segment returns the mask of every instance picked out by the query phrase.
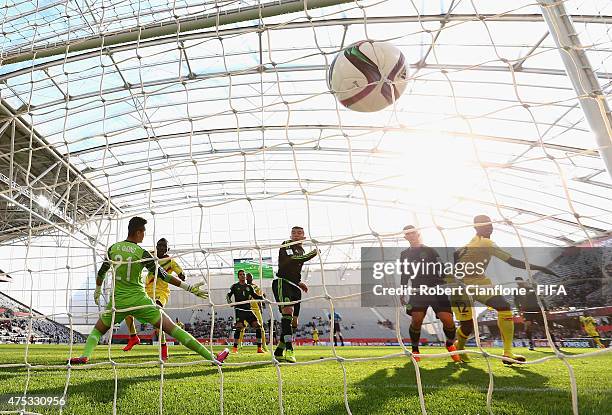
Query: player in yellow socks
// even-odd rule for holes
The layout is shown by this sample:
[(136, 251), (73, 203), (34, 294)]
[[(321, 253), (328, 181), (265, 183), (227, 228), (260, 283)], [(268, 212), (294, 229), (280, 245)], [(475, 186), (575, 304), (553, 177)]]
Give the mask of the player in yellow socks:
[[(125, 240), (111, 245), (107, 252), (107, 258), (98, 271), (94, 296), (94, 300), (97, 305), (101, 305), (102, 286), (107, 272), (113, 267), (113, 290), (104, 311), (87, 338), (83, 353), (78, 357), (71, 358), (68, 362), (72, 365), (88, 363), (99, 340), (114, 324), (120, 324), (128, 314), (132, 315), (141, 322), (150, 324), (157, 328), (162, 330), (179, 341), (183, 345), (216, 364), (222, 363), (227, 357), (229, 353), (228, 348), (215, 356), (190, 334), (176, 325), (166, 314), (159, 310), (151, 298), (147, 296), (142, 276), (142, 270), (146, 267), (148, 271), (166, 282), (181, 288), (203, 299), (209, 298), (207, 292), (202, 289), (203, 282), (190, 285), (167, 273), (163, 268), (158, 266), (151, 254), (139, 245), (143, 241), (146, 230), (146, 220), (140, 217), (132, 217), (128, 225), (128, 236)], [(131, 311), (121, 311), (126, 309)]]
[[(474, 226), (476, 234), (467, 245), (455, 252), (455, 270), (461, 263), (464, 270), (469, 270), (462, 279), (464, 284), (480, 287), (492, 287), (492, 282), (484, 273), (492, 257), (496, 257), (510, 265), (517, 268), (526, 269), (527, 265), (524, 261), (514, 258), (508, 253), (499, 248), (490, 238), (493, 231), (492, 219), (485, 215), (479, 215), (474, 218)], [(456, 346), (457, 350), (464, 350), (466, 342), (474, 330), (473, 311), (473, 303), (478, 302), (496, 310), (498, 317), (498, 326), (503, 342), (503, 356), (521, 362), (525, 361), (525, 357), (512, 353), (514, 333), (514, 321), (510, 305), (502, 295), (473, 295), (471, 303), (468, 295), (452, 295), (451, 300), (452, 308), (456, 318), (461, 323), (457, 333), (457, 339)], [(529, 264), (531, 271), (539, 271), (556, 276), (558, 275), (547, 268)], [(512, 364), (514, 361), (503, 359), (504, 364)], [(466, 355), (460, 355), (463, 361), (469, 361)]]
[(317, 346), (319, 343), (319, 333), (317, 328), (315, 327), (313, 330), (312, 334), (313, 346)]
[(584, 330), (593, 340), (597, 347), (602, 348), (606, 348), (604, 344), (601, 342), (600, 335), (596, 327), (596, 320), (591, 316), (586, 315), (579, 317), (580, 322)]
[[(261, 350), (267, 353), (268, 349), (266, 342), (265, 330), (263, 322), (262, 313), (259, 301), (252, 301), (250, 304), (252, 312), (256, 316), (258, 324), (261, 329), (261, 344), (262, 342)], [(252, 286), (256, 294), (265, 298), (265, 294), (259, 286), (253, 282), (253, 275), (250, 273), (246, 273), (246, 280), (247, 284)], [(238, 345), (239, 348), (242, 347), (242, 344), (246, 327), (243, 327), (240, 334)]]
[[(147, 274), (145, 290), (150, 299), (154, 299), (156, 304), (164, 308), (168, 301), (170, 293), (169, 283), (158, 277), (156, 281), (154, 273)], [(161, 238), (157, 243), (156, 250), (153, 254), (157, 255), (159, 266), (165, 270), (170, 276), (173, 272), (181, 281), (185, 281), (185, 276), (182, 269), (175, 260), (169, 257), (168, 252), (168, 242), (165, 238)], [(129, 314), (125, 319), (126, 324), (130, 333), (130, 338), (127, 346), (122, 349), (129, 352), (135, 345), (140, 344), (140, 340), (136, 333), (136, 329), (134, 323), (134, 318)], [(168, 354), (165, 333), (161, 332), (161, 354), (164, 361), (168, 360)], [(159, 334), (156, 329), (154, 332), (154, 338), (158, 338)]]

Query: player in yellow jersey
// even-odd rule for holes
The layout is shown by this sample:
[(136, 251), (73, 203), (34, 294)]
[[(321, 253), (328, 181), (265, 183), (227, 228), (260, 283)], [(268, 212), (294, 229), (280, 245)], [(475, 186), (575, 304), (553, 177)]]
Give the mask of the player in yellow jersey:
[[(260, 327), (261, 327), (261, 333), (262, 351), (268, 352), (267, 343), (266, 345), (265, 328), (263, 322), (261, 307), (259, 301), (253, 301), (249, 304), (253, 313), (256, 317)], [(253, 275), (250, 273), (246, 273), (246, 280), (247, 284), (252, 286), (256, 294), (261, 296), (265, 299), (265, 294), (259, 286), (253, 282)], [(243, 326), (239, 338), (239, 347), (241, 347), (243, 340), (246, 327)]]
[(209, 350), (197, 341), (193, 336), (174, 324), (171, 319), (156, 306), (152, 299), (147, 296), (142, 276), (142, 269), (146, 268), (160, 278), (203, 299), (208, 298), (208, 293), (202, 288), (204, 282), (189, 285), (174, 276), (168, 275), (164, 269), (160, 267), (151, 254), (139, 245), (143, 241), (146, 231), (146, 219), (139, 217), (132, 217), (128, 224), (128, 235), (125, 240), (112, 244), (108, 249), (105, 260), (99, 269), (97, 274), (94, 295), (95, 304), (101, 306), (102, 289), (106, 275), (112, 269), (112, 290), (109, 300), (95, 325), (87, 338), (84, 350), (79, 357), (71, 357), (68, 361), (69, 366), (74, 365), (87, 364), (92, 356), (94, 350), (103, 335), (113, 326), (122, 322), (128, 313), (132, 315), (141, 322), (150, 324), (164, 331), (185, 346), (217, 365), (221, 364), (229, 354), (229, 349), (225, 349), (215, 357)]
[(601, 341), (599, 333), (596, 327), (596, 320), (591, 316), (586, 315), (579, 317), (580, 322), (584, 330), (593, 340), (597, 347), (602, 348), (606, 348), (604, 344)]
[[(159, 306), (163, 307), (167, 304), (170, 294), (169, 284), (159, 277), (155, 281), (155, 275), (151, 273), (147, 275), (145, 288), (147, 295), (156, 302)], [(168, 256), (168, 242), (165, 238), (161, 238), (157, 243), (156, 248), (156, 253), (159, 265), (162, 268), (170, 275), (174, 272), (180, 280), (185, 281), (185, 276), (182, 269), (175, 260)], [(135, 327), (133, 316), (129, 315), (124, 318), (130, 334), (129, 344), (122, 349), (125, 351), (129, 351), (136, 345), (141, 343)], [(165, 362), (168, 358), (168, 354), (165, 333), (161, 332), (161, 356)], [(155, 329), (153, 337), (158, 338), (158, 333)]]
[[(514, 258), (508, 253), (499, 248), (490, 238), (493, 228), (491, 219), (485, 215), (479, 215), (474, 218), (474, 226), (476, 234), (467, 245), (455, 252), (455, 270), (459, 269), (460, 264), (465, 270), (470, 269), (462, 279), (463, 284), (481, 287), (492, 287), (492, 282), (484, 273), (492, 257), (496, 257), (510, 265), (517, 268), (526, 269), (527, 265), (524, 261)], [(510, 305), (502, 295), (473, 295), (471, 303), (469, 296), (465, 295), (451, 295), (451, 305), (456, 318), (461, 323), (457, 333), (456, 349), (461, 350), (465, 349), (465, 343), (474, 330), (473, 313), (473, 302), (478, 302), (496, 310), (498, 317), (498, 325), (503, 343), (503, 356), (521, 362), (525, 361), (525, 357), (512, 353), (514, 330), (514, 321)], [(551, 275), (558, 275), (547, 268), (529, 264), (531, 270), (544, 272)], [(469, 361), (466, 354), (461, 355), (462, 361)], [(513, 364), (511, 360), (504, 360), (503, 364)]]
[(313, 346), (317, 346), (319, 343), (319, 333), (317, 328), (315, 327), (313, 330), (312, 334)]

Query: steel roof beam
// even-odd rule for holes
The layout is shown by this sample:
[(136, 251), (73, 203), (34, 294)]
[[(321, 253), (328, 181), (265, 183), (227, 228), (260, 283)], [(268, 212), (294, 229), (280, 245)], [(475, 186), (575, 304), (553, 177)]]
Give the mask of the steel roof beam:
[(568, 14), (562, 1), (554, 0), (538, 0), (551, 35), (557, 46), (561, 57), (566, 69), (567, 75), (570, 79), (577, 95), (583, 111), (598, 144), (600, 155), (604, 163), (611, 179), (612, 177), (612, 118), (606, 97), (599, 83), (597, 76), (590, 63), (588, 57), (573, 25), (572, 18)]
[(162, 23), (155, 23), (127, 29), (105, 35), (101, 34), (68, 42), (57, 42), (51, 47), (38, 48), (29, 46), (23, 47), (11, 54), (6, 55), (1, 61), (5, 64), (27, 61), (37, 58), (45, 58), (64, 54), (68, 52), (77, 52), (133, 42), (167, 36), (174, 36), (176, 41), (176, 33), (195, 31), (263, 18), (337, 5), (355, 1), (351, 0), (284, 0), (240, 8), (184, 18)]
[[(39, 51), (32, 52), (30, 45), (27, 52), (0, 55), (0, 64), (5, 65), (43, 57), (62, 56), (57, 59), (13, 71), (0, 76), (1, 80), (40, 69), (46, 68), (92, 57), (99, 57), (101, 53), (108, 54), (145, 47), (191, 40), (222, 37), (247, 33), (254, 33), (262, 30), (260, 26), (253, 26), (221, 30), (213, 30), (205, 32), (186, 33), (176, 36), (178, 28), (173, 21), (170, 26), (175, 26), (175, 30), (164, 37), (138, 38), (139, 28), (134, 28), (125, 33), (97, 36), (89, 40), (80, 40), (72, 45), (70, 50), (70, 43), (63, 43), (57, 47), (43, 48)], [(274, 26), (267, 26), (265, 30), (284, 30), (300, 28), (321, 27), (325, 26), (363, 24), (363, 19), (334, 19), (330, 20), (305, 22), (291, 22)], [(452, 15), (447, 18), (462, 21), (481, 21), (480, 16), (484, 16), (485, 20), (496, 21), (538, 22), (543, 21), (542, 15), (512, 15)], [(445, 16), (436, 15), (432, 16), (408, 16), (372, 17), (367, 19), (368, 24), (387, 23), (397, 23), (425, 21), (444, 21)], [(612, 22), (612, 17), (599, 17), (598, 23)], [(313, 9), (312, 4), (332, 0), (308, 0), (308, 7)], [(73, 52), (84, 51), (83, 53), (67, 56), (66, 49)], [(150, 30), (157, 32), (159, 28), (158, 24)], [(180, 24), (181, 32), (187, 27)], [(580, 16), (576, 16), (577, 21), (581, 21)], [(337, 0), (344, 3), (349, 0)], [(501, 66), (507, 70), (508, 66)], [(259, 15), (254, 18), (259, 20)], [(528, 69), (523, 68), (525, 73)], [(196, 29), (186, 29), (192, 31)]]
[[(294, 0), (281, 2), (272, 2), (259, 6), (253, 6), (220, 12), (188, 17), (129, 28), (106, 34), (97, 34), (88, 38), (82, 38), (66, 42), (57, 42), (40, 47), (23, 46), (3, 56), (3, 64), (8, 64), (66, 54), (66, 50), (78, 52), (140, 41), (171, 36), (176, 40), (178, 34), (252, 20), (303, 11), (306, 7), (310, 9), (333, 6), (354, 1), (352, 0)], [(420, 22), (467, 22), (471, 21), (540, 22), (544, 20), (540, 14), (512, 14), (478, 14), (417, 15), (407, 16), (367, 17), (368, 24)], [(295, 22), (279, 25), (282, 29), (344, 25), (363, 24), (363, 19), (355, 18), (341, 19), (315, 20), (308, 22)], [(573, 16), (573, 21), (598, 24), (612, 24), (612, 16), (587, 15), (585, 16)]]
[[(583, 229), (576, 223), (553, 216), (543, 214), (538, 212), (506, 206), (500, 207), (509, 209), (518, 213), (535, 216), (543, 220), (548, 220), (581, 230)], [(291, 193), (259, 192), (249, 192), (248, 195), (254, 200), (264, 200), (282, 196), (286, 200), (291, 200), (293, 196), (298, 200), (303, 200), (303, 196), (301, 190), (297, 190)], [(408, 204), (397, 200), (391, 201), (372, 198), (367, 198), (370, 204), (387, 207), (395, 207), (399, 209), (414, 208), (414, 205)], [(357, 202), (362, 203), (360, 197), (353, 197), (346, 195), (333, 195), (328, 193), (326, 194), (310, 194), (310, 197), (321, 197), (335, 200), (338, 203), (345, 203), (352, 204)], [(229, 193), (225, 192), (210, 196), (218, 199), (213, 199), (207, 198), (207, 202), (219, 202), (228, 201), (228, 198), (235, 197), (235, 200), (245, 199), (244, 193)], [(521, 228), (524, 231), (531, 232), (551, 239), (555, 239), (567, 244), (568, 240), (567, 238), (542, 233)], [(585, 226), (585, 229), (590, 230), (598, 235), (606, 234), (606, 231), (596, 228)], [(130, 211), (136, 214), (139, 212), (138, 207), (148, 208), (148, 204), (143, 204), (139, 205), (132, 205)], [(469, 202), (491, 206), (492, 203), (470, 198)], [(197, 207), (199, 202), (197, 197), (190, 198), (193, 203), (193, 207)], [(447, 211), (443, 211), (436, 216), (450, 218)], [(463, 216), (471, 220), (472, 216), (454, 212), (455, 215)], [(184, 199), (181, 203), (181, 208), (184, 208), (188, 199)], [(431, 214), (431, 211), (423, 211), (423, 213)], [(462, 198), (463, 201), (469, 201), (465, 198)], [(156, 214), (161, 214), (157, 210)], [(559, 229), (559, 233), (564, 232)]]
[[(562, 211), (554, 215), (548, 215), (530, 210), (512, 206), (500, 205), (500, 207), (520, 213), (525, 213), (536, 216), (540, 218), (545, 218), (569, 226), (581, 228), (579, 224), (563, 219), (557, 218), (556, 215), (565, 214), (571, 215), (571, 213)], [(329, 185), (335, 188), (347, 186), (356, 186), (357, 183), (349, 181), (325, 180), (307, 180), (303, 180), (308, 183), (316, 183)], [(234, 180), (218, 180), (203, 182), (184, 183), (182, 187), (193, 187), (203, 185), (209, 185), (233, 183), (238, 184), (245, 182), (241, 178)], [(382, 180), (376, 180), (371, 182), (360, 182), (360, 186), (383, 188), (395, 191), (400, 191), (405, 189), (393, 186), (376, 183)], [(261, 183), (265, 182), (274, 183), (294, 183), (294, 179), (258, 179), (248, 179), (247, 183)], [(113, 195), (114, 198), (118, 198), (127, 197), (151, 190), (148, 188), (143, 190), (135, 190)], [(469, 201), (481, 203), (490, 206), (496, 206), (493, 203), (467, 197), (451, 196), (454, 199), (462, 201)], [(173, 185), (154, 188), (156, 192), (161, 192), (177, 187)], [(604, 229), (583, 225), (585, 229), (600, 233), (605, 232)], [(316, 190), (308, 193), (313, 196), (319, 195)], [(299, 189), (295, 189), (295, 192), (303, 192)], [(247, 197), (243, 193), (241, 197)], [(251, 191), (247, 193), (251, 196)]]
[[(239, 127), (240, 132), (261, 131), (263, 127), (266, 131), (305, 130), (359, 131), (386, 132), (429, 133), (437, 133), (467, 138), (473, 138), (481, 140), (499, 142), (529, 146), (540, 145), (538, 141), (508, 137), (476, 134), (441, 130), (437, 131), (404, 127), (374, 126), (327, 125), (281, 125), (259, 126)], [(98, 146), (82, 150), (71, 152), (71, 156), (79, 156), (84, 154), (136, 144), (149, 142), (149, 138), (144, 137)], [(596, 150), (568, 146), (551, 143), (543, 143), (544, 148), (570, 153), (577, 153), (587, 156), (597, 156)], [(219, 129), (195, 130), (192, 135), (236, 134), (239, 128), (217, 128)], [(205, 152), (193, 153), (198, 155), (205, 154), (226, 153), (246, 151), (261, 151), (263, 147), (255, 147), (248, 149), (234, 149), (212, 150)], [(177, 133), (156, 136), (157, 141), (184, 137), (186, 133)], [(170, 158), (178, 158), (192, 153), (181, 154), (169, 155)], [(328, 148), (323, 150), (337, 151), (342, 149)], [(272, 150), (270, 146), (266, 151)]]
[[(3, 100), (0, 104), (0, 116), (9, 116), (13, 121), (14, 128), (18, 128), (33, 140), (41, 146), (35, 150), (47, 149), (47, 154), (54, 161), (58, 162), (75, 177), (77, 177), (83, 181), (92, 194), (96, 196), (102, 200), (106, 200), (106, 196), (99, 191), (96, 187), (92, 185), (84, 175), (70, 163), (51, 145), (41, 136), (37, 133), (35, 129), (17, 115), (14, 112), (11, 107), (6, 104)], [(108, 201), (113, 210), (119, 211), (121, 210), (117, 208), (112, 201)], [(12, 173), (13, 164), (11, 160), (10, 167)]]

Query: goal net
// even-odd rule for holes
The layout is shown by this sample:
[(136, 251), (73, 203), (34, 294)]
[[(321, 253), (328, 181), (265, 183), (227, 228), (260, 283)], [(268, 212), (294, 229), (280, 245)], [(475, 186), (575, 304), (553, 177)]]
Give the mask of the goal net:
[[(268, 411), (284, 413), (293, 368), (273, 357), (281, 316), (271, 288), (280, 248), (295, 225), (304, 227), (306, 248), (321, 250), (302, 270), (302, 279), (310, 288), (299, 303), (303, 311), (297, 337), (310, 338), (314, 327), (321, 327), (320, 342), (330, 349), (317, 360), (298, 359), (295, 368), (337, 363), (334, 381), (342, 394), (342, 410), (351, 413), (351, 369), (374, 362), (402, 359), (412, 365), (418, 406), (410, 412), (428, 414), (427, 388), (420, 370), (432, 360), (451, 357), (444, 349), (414, 357), (408, 333), (410, 321), (398, 299), (384, 307), (364, 307), (362, 249), (405, 247), (403, 226), (414, 224), (429, 247), (462, 247), (474, 236), (473, 216), (488, 214), (495, 230), (493, 241), (527, 262), (564, 267), (566, 263), (533, 261), (533, 248), (601, 247), (599, 270), (579, 302), (555, 305), (562, 312), (604, 309), (610, 305), (610, 269), (606, 264), (612, 218), (610, 202), (612, 158), (610, 113), (607, 98), (610, 88), (610, 3), (597, 1), (526, 2), (362, 0), (94, 1), (10, 0), (1, 8), (0, 91), (0, 343), (23, 343), (18, 359), (1, 359), (0, 372), (19, 374), (6, 392), (23, 396), (52, 394), (70, 400), (73, 377), (102, 370), (110, 372), (112, 389), (100, 395), (102, 412), (132, 413), (120, 390), (132, 386), (122, 369), (149, 366), (158, 386), (152, 411), (168, 414), (167, 372), (188, 367), (210, 367), (203, 359), (181, 361), (182, 354), (165, 362), (154, 354), (132, 359), (116, 348), (128, 338), (124, 324), (110, 329), (90, 363), (78, 368), (64, 362), (80, 354), (86, 338), (113, 295), (114, 272), (105, 278), (102, 305), (94, 304), (95, 276), (112, 244), (125, 239), (129, 218), (140, 215), (149, 221), (143, 247), (152, 250), (160, 237), (169, 240), (169, 255), (181, 265), (189, 285), (202, 282), (210, 298), (202, 300), (174, 287), (164, 314), (183, 323), (210, 350), (219, 353), (232, 338), (233, 305), (224, 299), (238, 269), (248, 266), (266, 295), (264, 315), (269, 354), (227, 361), (213, 373), (219, 412), (226, 412), (227, 394), (239, 391), (226, 372), (264, 366), (275, 378), (277, 395), (269, 398)], [(362, 40), (389, 42), (401, 50), (407, 64), (406, 91), (387, 108), (373, 113), (351, 111), (338, 102), (326, 78), (332, 61), (343, 48)], [(550, 335), (563, 324), (545, 312), (547, 292), (537, 296), (543, 321), (541, 341), (551, 352), (524, 362), (528, 369), (562, 361), (567, 413), (580, 413), (576, 359), (599, 358), (611, 349), (564, 354)], [(486, 325), (486, 306), (479, 304), (473, 344), (461, 353), (486, 360), (483, 412), (493, 413), (497, 394), (495, 373), (503, 358), (495, 325)], [(348, 344), (392, 344), (383, 351), (361, 357), (334, 344), (334, 313), (342, 315)], [(500, 285), (514, 288), (516, 275), (537, 283), (534, 270), (509, 271), (499, 266)], [(430, 312), (425, 319), (423, 335), (443, 346), (441, 326)], [(60, 343), (54, 359), (46, 360), (35, 344)], [(558, 284), (584, 271), (574, 266), (546, 283)], [(37, 385), (37, 377), (49, 370), (57, 374), (48, 389)], [(7, 412), (24, 413), (25, 400)], [(139, 333), (151, 333), (151, 326), (137, 324)]]

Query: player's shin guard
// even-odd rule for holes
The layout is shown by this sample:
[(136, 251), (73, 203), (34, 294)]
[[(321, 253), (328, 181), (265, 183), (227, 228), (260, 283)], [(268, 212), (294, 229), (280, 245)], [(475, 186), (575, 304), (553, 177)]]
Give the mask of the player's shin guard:
[(257, 347), (260, 348), (261, 348), (262, 342), (262, 330), (260, 327), (256, 329), (256, 335)]
[(459, 327), (456, 331), (457, 343), (457, 349), (461, 350), (465, 349), (465, 345), (468, 339), (470, 334), (466, 334), (464, 333), (465, 329), (463, 327)]
[(498, 311), (498, 327), (500, 331), (502, 338), (503, 344), (504, 354), (512, 355), (512, 349), (514, 333), (514, 323), (513, 319), (512, 312), (508, 310), (504, 310), (502, 311)]
[(288, 314), (287, 315), (283, 314), (281, 321), (281, 339), (285, 344), (285, 348), (288, 350), (293, 350), (292, 343), (292, 338), (293, 336), (292, 331), (292, 327), (291, 323), (293, 318), (292, 315)]
[(266, 339), (265, 328), (262, 326), (260, 326), (261, 334), (261, 341), (265, 348), (267, 343)]
[[(240, 334), (238, 338), (238, 346), (242, 347), (243, 343), (244, 335), (246, 330), (247, 329), (243, 327), (240, 331)], [(236, 347), (236, 342), (234, 343), (235, 347)]]
[(176, 325), (170, 334), (170, 335), (177, 340), (186, 347), (202, 356), (203, 357), (209, 360), (213, 360), (214, 358), (212, 354), (200, 343), (190, 334)]
[(455, 326), (454, 325), (451, 327), (443, 327), (443, 331), (445, 335), (446, 339), (446, 347), (454, 345), (456, 335), (457, 331)]
[(241, 329), (235, 329), (234, 334), (234, 348), (237, 348), (240, 341), (239, 338), (240, 340), (241, 333)]
[(295, 341), (295, 335), (297, 330), (297, 326), (296, 321), (294, 318), (292, 318), (291, 327), (292, 341)]
[(130, 337), (134, 336), (138, 333), (137, 332), (135, 325), (135, 322), (133, 317), (129, 316), (131, 318), (126, 317), (125, 321), (128, 328), (128, 330)]
[(83, 354), (83, 358), (84, 357), (90, 358), (92, 354), (94, 349), (97, 345), (102, 335), (100, 331), (95, 328), (91, 331), (91, 332), (87, 338)]
[(412, 346), (412, 351), (414, 352), (419, 350), (419, 345), (421, 334), (421, 329), (419, 328), (417, 329), (411, 325), (410, 324), (409, 330)]

